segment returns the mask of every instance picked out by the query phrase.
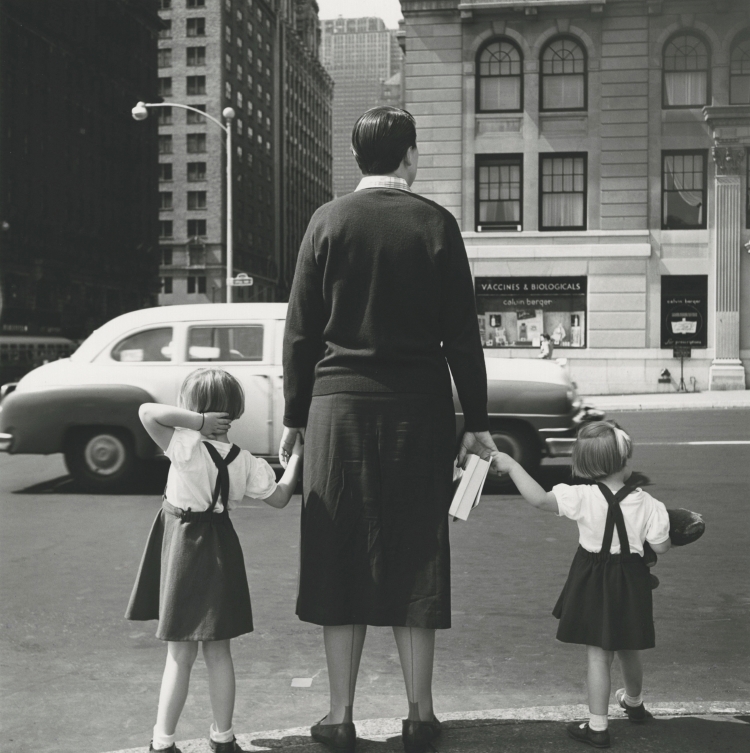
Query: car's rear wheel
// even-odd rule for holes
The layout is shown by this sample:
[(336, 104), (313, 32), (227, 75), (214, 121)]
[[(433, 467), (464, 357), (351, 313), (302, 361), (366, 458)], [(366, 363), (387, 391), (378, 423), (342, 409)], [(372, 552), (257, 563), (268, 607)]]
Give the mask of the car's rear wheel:
[(133, 480), (138, 459), (135, 454), (132, 438), (128, 432), (120, 428), (93, 427), (73, 432), (66, 440), (65, 460), (68, 470), (80, 485), (89, 490), (105, 492), (119, 490)]
[[(532, 475), (537, 471), (541, 461), (541, 450), (538, 439), (531, 428), (520, 423), (502, 424), (491, 426), (490, 433), (498, 449), (512, 457)], [(489, 493), (499, 493), (506, 492), (514, 488), (513, 483), (508, 475), (499, 476), (490, 474), (485, 485), (485, 491)]]

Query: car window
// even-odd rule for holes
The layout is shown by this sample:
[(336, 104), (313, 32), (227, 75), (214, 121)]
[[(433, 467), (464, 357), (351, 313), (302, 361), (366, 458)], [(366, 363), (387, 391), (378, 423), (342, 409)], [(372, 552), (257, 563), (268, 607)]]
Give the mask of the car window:
[(199, 327), (190, 328), (188, 338), (188, 361), (229, 361), (242, 362), (263, 360), (263, 343), (264, 329), (262, 325), (223, 325), (219, 326)]
[(172, 346), (173, 332), (172, 328), (159, 328), (139, 332), (120, 341), (113, 349), (111, 353), (111, 359), (122, 362), (167, 362), (172, 360)]

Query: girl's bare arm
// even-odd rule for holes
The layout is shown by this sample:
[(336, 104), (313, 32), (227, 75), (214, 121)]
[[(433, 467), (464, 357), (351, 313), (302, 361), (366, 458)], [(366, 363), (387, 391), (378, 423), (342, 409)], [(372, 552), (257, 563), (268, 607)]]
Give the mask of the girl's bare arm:
[(139, 409), (139, 417), (146, 431), (161, 449), (166, 451), (172, 438), (175, 428), (186, 428), (201, 432), (204, 436), (226, 433), (230, 425), (227, 413), (208, 413), (202, 414), (168, 405), (156, 403), (143, 403)]
[(267, 504), (278, 509), (284, 508), (290, 500), (297, 486), (302, 466), (303, 446), (300, 436), (298, 434), (293, 449), (286, 466), (283, 476), (278, 482), (277, 487), (271, 495), (263, 500)]
[(491, 468), (498, 473), (508, 473), (515, 484), (519, 492), (527, 502), (538, 509), (556, 513), (560, 510), (554, 493), (545, 491), (525, 470), (522, 466), (505, 453), (497, 451), (492, 453), (491, 462)]

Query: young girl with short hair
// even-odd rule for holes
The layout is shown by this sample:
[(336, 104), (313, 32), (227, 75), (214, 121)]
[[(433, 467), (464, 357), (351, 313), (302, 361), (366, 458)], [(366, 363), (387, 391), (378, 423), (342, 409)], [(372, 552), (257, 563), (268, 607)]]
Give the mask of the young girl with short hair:
[(611, 420), (586, 424), (579, 430), (572, 457), (573, 474), (597, 482), (592, 485), (557, 485), (548, 493), (516, 462), (505, 453), (493, 452), (492, 467), (496, 472), (509, 473), (521, 495), (534, 507), (576, 520), (579, 530), (579, 547), (572, 563), (567, 581), (552, 613), (560, 620), (557, 635), (559, 641), (586, 645), (588, 652), (588, 680), (589, 722), (567, 724), (567, 731), (572, 738), (598, 748), (609, 747), (608, 716), (611, 663), (617, 653), (626, 686), (616, 692), (616, 698), (631, 722), (640, 723), (652, 716), (643, 706), (641, 651), (655, 646), (650, 576), (643, 559), (643, 545), (646, 540), (657, 554), (666, 552), (670, 546), (668, 513), (664, 505), (640, 489), (625, 485), (630, 473), (627, 462), (632, 455), (632, 442), (628, 434)]
[(146, 402), (138, 412), (146, 431), (172, 461), (162, 505), (151, 530), (125, 617), (134, 620), (158, 619), (157, 638), (168, 642), (168, 652), (150, 750), (180, 753), (175, 744), (175, 729), (186, 700), (192, 667), (202, 641), (214, 721), (210, 729), (210, 747), (217, 753), (242, 753), (234, 735), (232, 720), (235, 696), (235, 678), (229, 640), (253, 630), (251, 606), (242, 550), (228, 511), (245, 498), (261, 500), (278, 509), (287, 506), (299, 479), (302, 448), (299, 437), (280, 482), (267, 462), (232, 444), (226, 436), (232, 421), (243, 415), (245, 394), (239, 382), (229, 373), (217, 368), (197, 369), (184, 380), (177, 407)]

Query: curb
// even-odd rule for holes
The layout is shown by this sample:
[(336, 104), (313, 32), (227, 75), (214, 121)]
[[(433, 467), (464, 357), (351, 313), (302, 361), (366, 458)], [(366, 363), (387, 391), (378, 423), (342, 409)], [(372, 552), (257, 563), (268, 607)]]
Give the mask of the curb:
[[(459, 722), (452, 727), (484, 726), (491, 723), (548, 722), (562, 722), (588, 718), (588, 706), (584, 704), (556, 706), (498, 709), (440, 714), (441, 722)], [(310, 738), (309, 726), (276, 730), (269, 730), (237, 735), (237, 742), (248, 753), (267, 751), (291, 750), (314, 745), (321, 750)], [(690, 702), (686, 703), (670, 702), (649, 703), (648, 708), (655, 717), (665, 719), (683, 716), (718, 717), (750, 714), (750, 702), (737, 701), (733, 702)], [(398, 717), (362, 720), (356, 720), (358, 740), (383, 742), (389, 738), (400, 736), (402, 719)], [(212, 753), (207, 740), (202, 738), (176, 743), (183, 753)], [(148, 753), (148, 746), (107, 752), (112, 753)], [(625, 718), (619, 706), (611, 705), (608, 711), (612, 719)]]
[(583, 398), (584, 402), (601, 410), (610, 411), (632, 411), (651, 410), (655, 411), (670, 410), (720, 410), (741, 408), (750, 409), (750, 390), (738, 391), (693, 393), (608, 395), (591, 395)]

